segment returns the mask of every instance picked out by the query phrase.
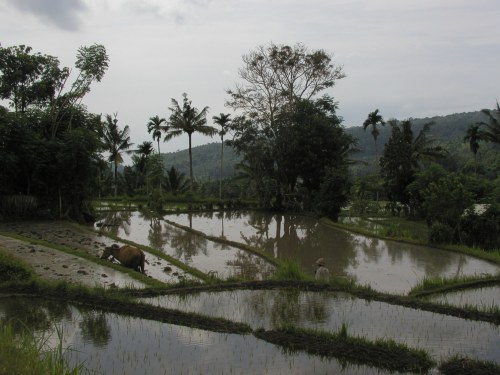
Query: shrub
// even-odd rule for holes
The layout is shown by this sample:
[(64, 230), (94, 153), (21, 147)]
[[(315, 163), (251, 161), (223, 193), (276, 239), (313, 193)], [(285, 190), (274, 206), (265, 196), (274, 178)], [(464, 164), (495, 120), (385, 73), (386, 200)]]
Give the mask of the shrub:
[(453, 239), (453, 235), (454, 231), (449, 225), (438, 222), (436, 222), (430, 227), (429, 240), (430, 242), (436, 244), (444, 244), (451, 243)]
[(500, 248), (500, 208), (495, 205), (490, 205), (484, 212), (480, 213), (477, 212), (472, 209), (467, 210), (466, 214), (461, 217), (460, 223), (461, 239), (467, 246), (476, 247), (480, 247), (487, 250), (497, 249)]
[(32, 275), (31, 267), (18, 258), (5, 252), (0, 249), (0, 282), (13, 281), (21, 281), (30, 279)]

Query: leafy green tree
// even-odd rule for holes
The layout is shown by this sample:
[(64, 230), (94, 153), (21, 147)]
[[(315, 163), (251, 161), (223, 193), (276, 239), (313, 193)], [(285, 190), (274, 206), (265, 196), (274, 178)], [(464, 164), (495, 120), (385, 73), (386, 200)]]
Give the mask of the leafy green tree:
[(219, 136), (221, 137), (221, 150), (220, 165), (219, 188), (219, 199), (223, 200), (222, 199), (222, 174), (223, 166), (224, 144), (224, 136), (227, 132), (229, 127), (230, 121), (230, 114), (219, 113), (221, 114), (218, 116), (213, 116), (214, 123), (220, 126), (222, 128), (219, 132)]
[(123, 163), (122, 153), (128, 150), (133, 144), (131, 143), (129, 134), (130, 130), (128, 124), (121, 130), (118, 125), (117, 115), (112, 116), (108, 114), (106, 117), (106, 121), (104, 124), (104, 128), (102, 138), (104, 150), (110, 153), (108, 160), (109, 161), (114, 163), (114, 195), (117, 196), (117, 189), (118, 185), (117, 174), (117, 165)]
[(42, 107), (50, 102), (50, 101), (62, 87), (63, 83), (69, 76), (69, 68), (59, 69), (59, 60), (54, 57), (37, 53), (32, 54), (32, 47), (23, 45), (4, 48), (0, 46), (0, 98), (5, 99), (10, 101), (10, 105), (14, 108), (15, 113), (19, 112), (23, 113), (31, 106)]
[(64, 119), (69, 113), (69, 126), (71, 129), (72, 117), (72, 108), (80, 104), (85, 95), (89, 92), (92, 81), (100, 82), (109, 66), (109, 57), (104, 46), (99, 44), (92, 44), (94, 45), (80, 47), (77, 52), (75, 66), (78, 70), (78, 75), (67, 92), (63, 92), (66, 80), (62, 82), (61, 87), (55, 98), (52, 100), (50, 113), (51, 119), (51, 137), (55, 138), (57, 131)]
[(377, 139), (380, 133), (380, 132), (377, 126), (383, 126), (386, 124), (385, 123), (382, 116), (378, 114), (379, 110), (377, 109), (374, 111), (369, 113), (367, 118), (364, 122), (363, 125), (363, 129), (365, 132), (368, 127), (371, 127), (371, 133), (373, 137), (375, 146), (376, 161), (378, 164), (378, 152)]
[[(287, 201), (294, 205), (297, 197), (299, 174), (303, 173), (306, 180), (303, 185), (304, 190), (310, 189), (305, 196), (308, 201), (311, 191), (319, 189), (321, 175), (311, 173), (306, 177), (305, 168), (299, 173), (291, 161), (304, 156), (304, 161), (309, 155), (300, 151), (292, 152), (290, 141), (307, 143), (307, 136), (299, 134), (301, 125), (298, 116), (307, 117), (312, 126), (303, 125), (305, 130), (313, 132), (322, 126), (315, 124), (329, 121), (324, 119), (331, 114), (321, 113), (319, 101), (312, 105), (315, 109), (308, 114), (303, 100), (313, 102), (314, 97), (324, 89), (332, 87), (337, 80), (344, 77), (343, 68), (334, 64), (332, 55), (322, 50), (310, 50), (302, 44), (292, 46), (271, 44), (267, 46), (260, 46), (243, 57), (244, 66), (239, 72), (243, 83), (236, 85), (235, 89), (226, 91), (230, 97), (226, 104), (235, 110), (241, 111), (243, 115), (233, 119), (231, 126), (234, 136), (230, 143), (239, 154), (243, 156), (245, 169), (254, 180), (254, 185), (258, 193), (260, 202), (266, 207), (280, 209), (287, 205)], [(325, 166), (313, 164), (315, 156), (325, 160), (323, 156), (319, 157), (320, 149), (317, 149), (309, 159), (310, 169), (324, 170)], [(316, 138), (310, 145), (300, 144), (306, 150), (315, 149), (313, 143), (322, 143)], [(308, 164), (301, 159), (301, 166)], [(308, 205), (312, 204), (310, 199)]]
[(192, 192), (194, 189), (194, 182), (192, 162), (192, 147), (191, 143), (193, 133), (197, 132), (211, 137), (217, 133), (216, 129), (207, 125), (207, 121), (206, 117), (208, 112), (208, 107), (205, 107), (200, 111), (196, 108), (192, 106), (192, 102), (187, 98), (187, 94), (183, 93), (183, 102), (182, 109), (176, 100), (172, 98), (172, 107), (169, 108), (172, 113), (169, 119), (169, 125), (171, 126), (171, 130), (165, 137), (166, 140), (182, 135), (182, 133), (186, 133), (188, 135), (189, 143), (189, 156), (190, 178), (190, 186)]
[(446, 151), (440, 146), (433, 146), (433, 140), (429, 139), (427, 135), (433, 123), (426, 123), (422, 129), (415, 138), (413, 133), (411, 121), (407, 120), (399, 124), (395, 121), (391, 121), (392, 131), (391, 136), (385, 146), (383, 155), (380, 160), (381, 172), (389, 199), (393, 202), (409, 203), (409, 196), (406, 190), (407, 186), (415, 180), (415, 175), (421, 168), (424, 165), (444, 157)]
[(305, 45), (299, 43), (291, 47), (287, 45), (278, 45), (271, 43), (267, 46), (260, 46), (242, 57), (244, 67), (238, 72), (244, 83), (236, 86), (234, 90), (227, 90), (230, 98), (227, 102), (228, 106), (236, 110), (242, 110), (246, 114), (253, 117), (257, 117), (262, 125), (273, 127), (275, 118), (278, 113), (298, 99), (310, 99), (325, 89), (333, 86), (337, 80), (345, 77), (342, 66), (338, 66), (333, 63), (333, 55), (321, 50), (310, 51)]
[(421, 193), (424, 199), (423, 208), (426, 214), (427, 224), (432, 225), (435, 221), (444, 224), (453, 229), (454, 236), (458, 236), (460, 218), (466, 208), (470, 207), (473, 202), (473, 195), (465, 188), (462, 177), (456, 174), (448, 174), (439, 179), (431, 182)]

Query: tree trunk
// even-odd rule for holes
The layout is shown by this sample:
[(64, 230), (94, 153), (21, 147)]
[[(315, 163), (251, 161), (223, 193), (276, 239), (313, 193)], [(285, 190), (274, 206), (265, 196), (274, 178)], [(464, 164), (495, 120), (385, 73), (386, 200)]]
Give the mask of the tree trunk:
[(192, 154), (191, 139), (191, 135), (190, 133), (188, 134), (189, 140), (189, 156), (190, 174), (190, 189), (192, 193), (194, 190), (193, 172), (192, 163)]
[(115, 158), (114, 167), (114, 196), (116, 199), (117, 195), (117, 163)]
[(223, 137), (221, 137), (221, 142), (222, 140), (221, 147), (221, 154), (220, 169), (220, 173), (219, 190), (219, 198), (222, 202), (222, 179), (223, 161)]
[(160, 139), (159, 137), (157, 141), (158, 145), (158, 161), (160, 165), (161, 175), (159, 183), (160, 194), (162, 194), (162, 183), (163, 171), (163, 167), (161, 161), (160, 143)]

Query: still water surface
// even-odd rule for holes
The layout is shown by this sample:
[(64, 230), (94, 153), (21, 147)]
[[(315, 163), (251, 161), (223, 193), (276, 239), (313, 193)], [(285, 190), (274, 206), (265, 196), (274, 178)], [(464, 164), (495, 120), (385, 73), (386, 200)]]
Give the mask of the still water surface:
[[(368, 285), (378, 291), (401, 294), (406, 293), (426, 277), (450, 277), (470, 275), (495, 274), (500, 272), (500, 266), (465, 255), (439, 249), (373, 238), (326, 226), (311, 217), (254, 212), (216, 212), (193, 214), (170, 214), (164, 218), (210, 235), (259, 248), (273, 257), (281, 259), (294, 259), (308, 273), (313, 274), (317, 258), (325, 258), (327, 266), (333, 275), (354, 277), (360, 285)], [(262, 258), (229, 245), (210, 241), (202, 236), (185, 231), (139, 211), (109, 212), (104, 222), (116, 224), (100, 228), (123, 238), (158, 249), (206, 273), (215, 272), (221, 279), (235, 276), (247, 279), (264, 279), (272, 275), (274, 267)]]
[(317, 329), (323, 331), (338, 332), (343, 324), (347, 324), (347, 330), (350, 335), (361, 336), (373, 341), (379, 339), (391, 339), (409, 346), (426, 350), (437, 360), (458, 354), (478, 359), (500, 363), (500, 327), (487, 323), (467, 320), (375, 301), (369, 301), (353, 297), (348, 294), (336, 292), (311, 292), (291, 290), (237, 290), (221, 292), (205, 292), (189, 295), (172, 295), (141, 299), (141, 301), (168, 308), (173, 308), (188, 312), (194, 312), (249, 324), (254, 329), (262, 328), (271, 329), (289, 323), (302, 327)]
[(454, 306), (463, 307), (472, 306), (485, 311), (496, 309), (500, 309), (500, 285), (497, 285), (480, 288), (455, 291), (448, 292), (444, 294), (433, 295), (425, 298), (427, 300), (432, 302), (449, 304)]
[(112, 314), (89, 310), (58, 302), (48, 302), (33, 298), (0, 298), (0, 320), (17, 323), (17, 329), (24, 325), (39, 334), (45, 333), (46, 338), (52, 332), (48, 342), (54, 347), (59, 343), (53, 327), (58, 326), (64, 336), (63, 347), (71, 347), (65, 354), (71, 364), (83, 363), (92, 374), (282, 374), (324, 374), (381, 375), (387, 372), (364, 366), (355, 366), (304, 354), (296, 354), (286, 353), (278, 347), (249, 335), (224, 334)]
[(167, 219), (198, 230), (210, 235), (224, 238), (260, 248), (278, 259), (294, 259), (306, 270), (312, 274), (314, 270), (314, 262), (321, 257), (326, 259), (327, 266), (334, 275), (349, 275), (356, 278), (361, 285), (369, 285), (376, 290), (393, 293), (406, 293), (425, 277), (450, 277), (468, 275), (493, 274), (500, 272), (499, 266), (469, 256), (428, 247), (383, 240), (355, 234), (320, 224), (317, 219), (301, 216), (285, 215), (262, 212), (222, 212), (224, 213), (178, 214), (166, 215)]

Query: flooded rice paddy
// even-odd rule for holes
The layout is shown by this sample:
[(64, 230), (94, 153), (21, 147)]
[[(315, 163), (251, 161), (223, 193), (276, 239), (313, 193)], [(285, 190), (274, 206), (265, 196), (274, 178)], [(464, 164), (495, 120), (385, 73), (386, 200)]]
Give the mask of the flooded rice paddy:
[[(499, 266), (465, 255), (428, 247), (378, 239), (352, 233), (323, 225), (313, 218), (308, 217), (257, 212), (212, 212), (196, 214), (188, 213), (166, 215), (165, 219), (197, 230), (209, 235), (237, 242), (260, 249), (272, 257), (280, 259), (294, 259), (307, 272), (313, 274), (317, 258), (325, 258), (327, 266), (333, 275), (354, 277), (360, 285), (368, 285), (378, 291), (401, 294), (406, 293), (426, 277), (448, 277), (489, 274), (496, 274), (500, 272)], [(137, 212), (119, 212), (111, 215), (120, 215), (118, 222), (123, 224), (104, 228), (124, 238), (159, 249), (188, 264), (205, 272), (214, 271), (224, 279), (231, 275), (242, 275), (249, 279), (262, 279), (272, 273), (273, 267), (261, 258), (227, 245), (210, 241), (201, 236), (179, 229), (161, 220), (155, 220)], [(113, 222), (116, 218), (110, 217), (108, 221)]]
[(425, 297), (425, 300), (432, 302), (449, 304), (450, 305), (460, 307), (473, 307), (485, 311), (500, 309), (500, 286), (497, 285), (480, 288), (455, 291), (450, 291), (445, 294), (439, 294)]
[(58, 339), (53, 331), (55, 326), (62, 332), (64, 340), (63, 347), (67, 348), (65, 356), (71, 364), (84, 363), (86, 368), (93, 374), (291, 374), (330, 374), (334, 373), (360, 375), (380, 375), (389, 373), (373, 368), (342, 363), (334, 359), (326, 359), (299, 353), (287, 353), (278, 347), (258, 339), (252, 335), (224, 334), (123, 316), (86, 309), (58, 302), (51, 302), (22, 298), (0, 298), (0, 320), (14, 322), (22, 321), (38, 335), (43, 335), (54, 348), (58, 344)]
[[(53, 335), (48, 342), (58, 344), (54, 327), (62, 327), (65, 347), (70, 347), (66, 354), (71, 363), (83, 362), (91, 372), (99, 374), (148, 373), (153, 374), (190, 373), (301, 374), (305, 373), (386, 374), (380, 370), (302, 353), (291, 353), (251, 335), (225, 334), (91, 310), (64, 303), (14, 297), (1, 297), (0, 302), (0, 319), (9, 322), (22, 321), (35, 332)], [(428, 351), (438, 362), (457, 354), (500, 364), (500, 331), (498, 326), (354, 297), (348, 294), (335, 292), (318, 292), (277, 289), (204, 292), (193, 294), (172, 295), (139, 300), (152, 305), (201, 314), (249, 324), (255, 330), (259, 328), (272, 329), (287, 324), (329, 332), (337, 332), (345, 324), (349, 335), (364, 337), (369, 340), (389, 339)], [(340, 276), (348, 275), (378, 291), (401, 294), (406, 293), (425, 277), (446, 277), (500, 273), (500, 267), (472, 257), (433, 248), (376, 239), (325, 226), (313, 218), (257, 212), (224, 213), (170, 214), (163, 218), (206, 234), (257, 248), (274, 258), (295, 260), (306, 272), (313, 273), (315, 259), (324, 258), (332, 274)], [(26, 237), (41, 240), (84, 251), (97, 258), (104, 248), (114, 242), (107, 234), (157, 249), (190, 266), (225, 279), (233, 277), (258, 280), (270, 278), (275, 268), (264, 258), (230, 245), (210, 240), (201, 235), (189, 232), (130, 207), (132, 210), (106, 211), (95, 227), (100, 233), (70, 229), (66, 226), (52, 223), (6, 224), (2, 228)], [(433, 297), (432, 301), (460, 305), (472, 305), (498, 308), (498, 286), (472, 291), (459, 292)], [(147, 275), (165, 282), (176, 282), (187, 274), (161, 258), (147, 253)], [(29, 245), (25, 250), (35, 257), (39, 256), (38, 248), (33, 252)]]
[(188, 295), (170, 295), (140, 300), (158, 306), (203, 314), (249, 324), (254, 329), (263, 328), (267, 330), (277, 328), (282, 325), (290, 323), (300, 327), (309, 328), (330, 332), (338, 332), (344, 323), (347, 327), (349, 335), (359, 336), (372, 341), (379, 339), (392, 339), (413, 348), (425, 349), (437, 360), (458, 354), (484, 360), (494, 361), (500, 364), (500, 327), (487, 323), (467, 320), (375, 301), (369, 301), (353, 297), (346, 293), (332, 292), (311, 292), (292, 290), (237, 290), (235, 291), (210, 292)]

